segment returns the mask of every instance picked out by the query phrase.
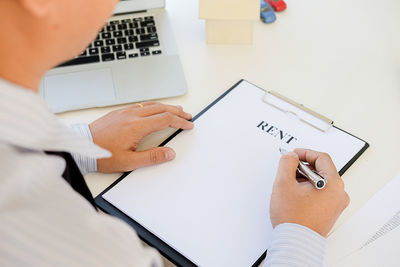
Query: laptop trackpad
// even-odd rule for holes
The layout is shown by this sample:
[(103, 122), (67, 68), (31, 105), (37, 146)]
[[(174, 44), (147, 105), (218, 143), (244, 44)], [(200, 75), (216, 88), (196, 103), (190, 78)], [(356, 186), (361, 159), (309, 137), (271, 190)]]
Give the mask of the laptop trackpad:
[(48, 104), (50, 110), (55, 111), (61, 111), (71, 109), (71, 108), (76, 109), (100, 105), (103, 103), (109, 103), (116, 99), (114, 85), (110, 68), (96, 70), (82, 71), (64, 74), (58, 74), (45, 77), (44, 82), (44, 96)]

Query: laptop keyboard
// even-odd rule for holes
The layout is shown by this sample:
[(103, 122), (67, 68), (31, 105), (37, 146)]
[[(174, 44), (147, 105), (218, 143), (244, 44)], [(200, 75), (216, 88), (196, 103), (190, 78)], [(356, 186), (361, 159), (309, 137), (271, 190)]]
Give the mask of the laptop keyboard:
[(109, 21), (96, 38), (82, 54), (75, 58), (58, 66), (60, 67), (91, 63), (106, 62), (122, 60), (158, 55), (162, 54), (162, 50), (161, 50), (154, 18), (153, 16), (146, 16), (142, 17), (128, 18), (118, 20), (116, 19)]

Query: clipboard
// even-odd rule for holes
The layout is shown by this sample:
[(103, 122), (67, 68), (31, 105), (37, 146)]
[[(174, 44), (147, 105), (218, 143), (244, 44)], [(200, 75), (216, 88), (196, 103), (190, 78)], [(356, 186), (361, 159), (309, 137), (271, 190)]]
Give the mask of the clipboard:
[[(333, 121), (313, 111), (308, 109), (301, 105), (289, 99), (274, 92), (266, 92), (262, 89), (257, 87), (262, 92), (259, 100), (265, 104), (273, 107), (280, 112), (284, 113), (298, 123), (304, 123), (316, 129), (323, 134), (333, 128), (335, 131), (339, 131), (360, 141), (362, 145), (346, 163), (340, 168), (339, 173), (341, 175), (354, 163), (369, 146), (368, 143), (340, 129), (333, 125)], [(149, 245), (157, 249), (162, 255), (175, 264), (179, 266), (197, 266), (191, 258), (184, 255), (180, 252), (180, 248), (170, 244), (168, 241), (149, 230), (147, 226), (140, 223), (123, 212), (120, 208), (113, 205), (103, 197), (107, 193), (121, 183), (131, 173), (126, 173), (117, 180), (95, 198), (96, 205), (103, 211), (111, 215), (118, 217), (133, 227), (141, 239)], [(245, 80), (241, 80), (233, 86), (193, 118), (192, 122), (197, 120), (211, 109), (216, 106), (231, 93), (237, 88), (246, 84), (256, 88)], [(263, 251), (250, 265), (254, 266), (258, 266), (265, 257), (267, 251)], [(160, 146), (164, 146), (180, 134), (183, 130), (178, 130), (163, 142)], [(256, 129), (264, 134), (269, 128), (260, 129), (266, 124), (263, 124)], [(278, 135), (279, 138), (284, 135)]]

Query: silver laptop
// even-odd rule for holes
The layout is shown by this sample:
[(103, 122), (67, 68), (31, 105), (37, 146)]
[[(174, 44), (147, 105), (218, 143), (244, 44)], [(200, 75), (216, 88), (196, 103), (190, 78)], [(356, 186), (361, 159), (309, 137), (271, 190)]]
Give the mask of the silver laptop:
[(40, 92), (44, 97), (51, 111), (56, 113), (84, 108), (97, 107), (157, 99), (181, 95), (186, 92), (187, 88), (173, 33), (164, 8), (165, 4), (164, 0), (123, 0), (117, 6), (113, 16), (91, 44), (83, 53), (72, 60), (64, 63), (48, 72), (41, 82)]

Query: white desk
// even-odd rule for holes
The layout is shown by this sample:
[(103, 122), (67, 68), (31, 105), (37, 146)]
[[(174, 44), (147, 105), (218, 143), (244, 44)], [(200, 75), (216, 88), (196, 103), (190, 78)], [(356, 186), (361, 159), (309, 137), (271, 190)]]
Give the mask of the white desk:
[[(223, 92), (240, 79), (244, 78), (262, 87), (275, 90), (327, 116), (335, 121), (335, 125), (368, 141), (371, 146), (353, 166), (343, 176), (347, 189), (352, 201), (335, 226), (340, 225), (400, 170), (399, 158), (400, 142), (400, 1), (396, 0), (375, 1), (371, 0), (335, 1), (307, 0), (302, 1), (286, 0), (289, 9), (277, 15), (277, 21), (270, 25), (256, 22), (254, 45), (248, 46), (206, 45), (204, 21), (198, 20), (198, 0), (167, 0), (167, 8), (175, 33), (189, 89), (185, 96), (162, 100), (162, 102), (170, 104), (182, 104), (187, 111), (196, 114)], [(89, 122), (121, 106), (64, 113), (59, 116), (66, 123)], [(86, 178), (94, 195), (98, 194), (116, 179), (120, 174), (89, 174)], [(159, 144), (171, 131), (165, 131), (147, 138), (141, 148)]]

